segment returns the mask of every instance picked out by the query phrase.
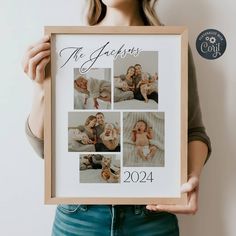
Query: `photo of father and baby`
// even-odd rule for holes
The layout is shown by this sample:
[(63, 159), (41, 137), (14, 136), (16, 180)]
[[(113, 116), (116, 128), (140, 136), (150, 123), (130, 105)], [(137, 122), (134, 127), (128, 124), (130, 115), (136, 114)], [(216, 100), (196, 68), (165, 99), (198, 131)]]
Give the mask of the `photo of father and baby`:
[(120, 152), (120, 113), (116, 112), (82, 112), (68, 112), (68, 151), (73, 152)]

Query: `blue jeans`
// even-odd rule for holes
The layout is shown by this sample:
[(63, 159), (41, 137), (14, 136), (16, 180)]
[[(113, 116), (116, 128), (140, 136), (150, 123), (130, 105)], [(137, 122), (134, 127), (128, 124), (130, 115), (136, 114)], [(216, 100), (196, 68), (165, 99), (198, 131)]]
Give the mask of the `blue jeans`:
[(152, 212), (146, 209), (145, 206), (122, 206), (100, 205), (59, 205), (57, 208), (56, 214), (53, 226), (52, 236), (179, 236), (179, 230), (176, 216), (172, 214), (164, 212)]

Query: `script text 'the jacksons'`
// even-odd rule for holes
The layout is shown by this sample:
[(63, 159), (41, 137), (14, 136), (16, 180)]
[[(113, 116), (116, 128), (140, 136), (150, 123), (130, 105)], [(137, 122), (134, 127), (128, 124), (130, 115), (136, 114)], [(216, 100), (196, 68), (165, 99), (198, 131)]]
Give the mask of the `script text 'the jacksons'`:
[(124, 43), (117, 49), (115, 49), (109, 48), (110, 44), (110, 42), (108, 42), (91, 53), (92, 54), (87, 55), (85, 51), (84, 47), (67, 47), (60, 50), (59, 55), (61, 57), (65, 57), (65, 61), (64, 62), (60, 68), (62, 68), (70, 61), (76, 61), (74, 62), (82, 61), (82, 63), (80, 67), (80, 71), (81, 73), (85, 73), (89, 71), (97, 61), (103, 57), (113, 56), (115, 60), (118, 56), (119, 56), (123, 58), (128, 54), (135, 56), (135, 57), (139, 55), (139, 54), (142, 50), (139, 48), (134, 47), (130, 48), (126, 48)]

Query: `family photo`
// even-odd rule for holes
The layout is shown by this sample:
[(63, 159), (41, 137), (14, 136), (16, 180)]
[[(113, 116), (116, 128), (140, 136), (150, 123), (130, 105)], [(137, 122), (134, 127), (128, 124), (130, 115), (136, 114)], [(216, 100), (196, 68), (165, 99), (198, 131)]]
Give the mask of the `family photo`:
[(120, 152), (120, 112), (82, 112), (68, 112), (68, 151), (71, 152)]
[(111, 68), (93, 68), (89, 70), (86, 74), (80, 74), (80, 68), (74, 68), (74, 109), (111, 109)]
[(113, 84), (114, 92), (114, 109), (153, 109), (158, 110), (158, 52), (152, 51), (143, 51), (136, 57), (127, 54), (125, 58), (118, 57), (114, 62), (114, 86)]
[(120, 156), (118, 155), (111, 155), (89, 154), (83, 154), (85, 155), (80, 155), (80, 183), (119, 183), (120, 181)]
[(124, 166), (129, 167), (164, 167), (165, 163), (164, 148), (164, 139), (165, 135), (164, 128), (164, 112), (124, 112), (123, 119), (123, 160)]

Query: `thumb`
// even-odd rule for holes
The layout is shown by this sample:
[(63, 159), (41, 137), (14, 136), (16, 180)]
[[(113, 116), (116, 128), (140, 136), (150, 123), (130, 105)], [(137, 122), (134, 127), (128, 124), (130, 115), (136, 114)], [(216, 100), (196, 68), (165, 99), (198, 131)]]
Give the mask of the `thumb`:
[(181, 193), (185, 193), (193, 191), (199, 184), (199, 178), (195, 176), (191, 177), (190, 177), (187, 183), (184, 183), (181, 187)]

